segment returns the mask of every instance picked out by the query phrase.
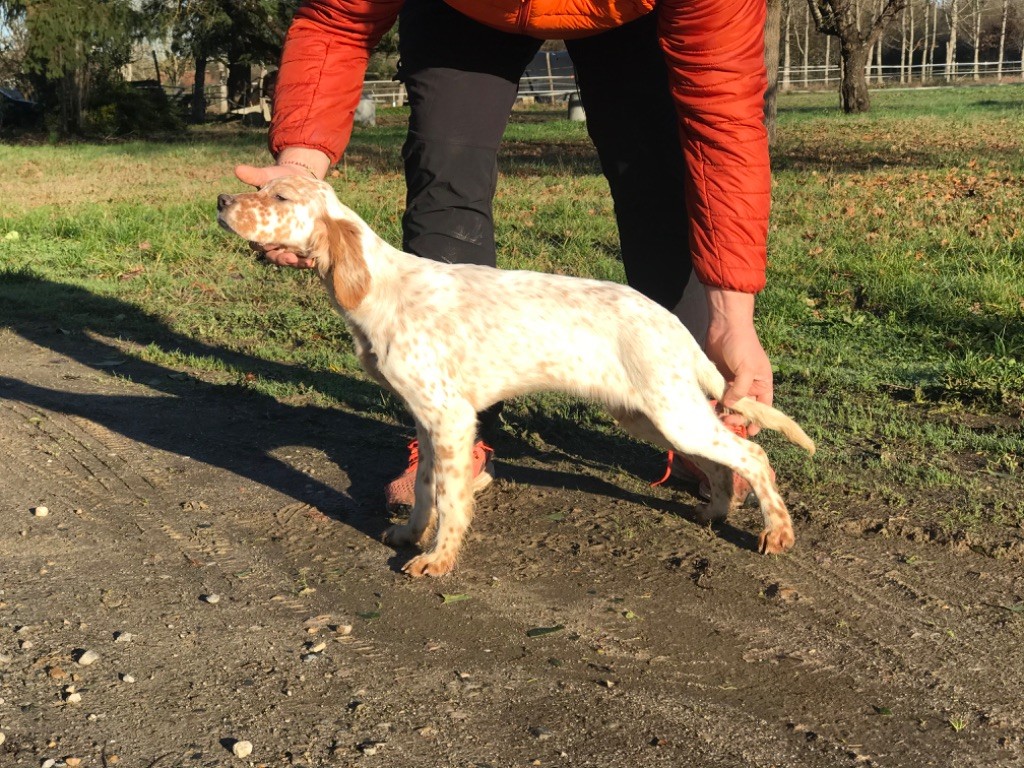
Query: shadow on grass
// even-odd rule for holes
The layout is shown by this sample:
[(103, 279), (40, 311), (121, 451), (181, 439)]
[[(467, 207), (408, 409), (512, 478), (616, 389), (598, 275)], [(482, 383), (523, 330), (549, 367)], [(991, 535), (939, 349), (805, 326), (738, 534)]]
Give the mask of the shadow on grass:
[[(214, 347), (176, 333), (159, 318), (128, 303), (21, 272), (0, 275), (0, 325), (34, 344), (109, 376), (111, 372), (165, 396), (84, 394), (29, 383), (10, 375), (0, 376), (2, 398), (89, 420), (132, 441), (216, 467), (310, 505), (376, 539), (390, 523), (382, 512), (382, 486), (404, 465), (404, 444), (411, 430), (358, 414), (359, 405), (379, 398), (377, 385), (337, 374), (313, 375), (325, 390), (349, 391), (357, 412), (312, 405), (283, 403), (272, 397), (238, 385), (214, 385), (188, 373), (135, 358), (119, 345), (99, 338), (130, 329), (131, 342), (213, 359), (241, 370), (252, 371), (281, 380), (311, 377), (307, 371)], [(642, 475), (657, 454), (650, 448), (566, 421), (544, 419), (546, 432), (552, 433), (556, 450), (539, 451), (525, 441), (503, 432), (499, 450), (508, 458), (532, 457), (542, 462), (562, 461), (578, 466), (580, 454), (588, 455), (589, 473), (502, 465), (501, 476), (516, 482), (629, 500), (685, 517), (692, 517), (693, 506), (629, 491), (595, 476), (608, 470), (602, 461)], [(274, 456), (275, 450), (305, 445), (323, 451), (352, 481), (348, 489), (336, 489)], [(720, 534), (742, 546), (754, 546), (738, 531), (725, 527)], [(383, 463), (381, 454), (392, 453)]]

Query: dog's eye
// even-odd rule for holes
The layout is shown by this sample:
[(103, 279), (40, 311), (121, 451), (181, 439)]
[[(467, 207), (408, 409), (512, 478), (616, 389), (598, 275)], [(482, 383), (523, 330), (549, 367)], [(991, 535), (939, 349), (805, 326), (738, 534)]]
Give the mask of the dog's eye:
[(280, 194), (275, 194), (275, 199), (282, 202), (288, 202), (287, 198)]

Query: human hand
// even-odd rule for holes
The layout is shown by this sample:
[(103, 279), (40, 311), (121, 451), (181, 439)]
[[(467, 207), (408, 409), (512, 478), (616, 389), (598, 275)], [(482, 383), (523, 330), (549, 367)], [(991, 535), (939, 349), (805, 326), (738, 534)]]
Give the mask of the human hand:
[[(759, 340), (753, 322), (754, 295), (708, 287), (707, 291), (709, 308), (709, 324), (704, 351), (726, 379), (727, 385), (721, 404), (727, 408), (741, 398), (747, 396), (770, 406), (773, 400), (773, 379), (770, 361)], [(723, 419), (727, 425), (744, 425), (746, 420), (736, 414), (730, 414)], [(760, 430), (756, 424), (748, 424), (748, 436), (754, 436)]]

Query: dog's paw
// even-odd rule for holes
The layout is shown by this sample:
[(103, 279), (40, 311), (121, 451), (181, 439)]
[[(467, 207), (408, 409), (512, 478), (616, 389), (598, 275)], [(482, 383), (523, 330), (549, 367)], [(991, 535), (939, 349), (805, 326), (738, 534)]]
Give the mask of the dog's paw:
[(408, 524), (394, 525), (387, 529), (382, 536), (382, 541), (386, 544), (395, 547), (415, 546), (420, 543), (423, 536), (423, 532), (417, 532)]
[(428, 553), (424, 553), (410, 560), (402, 569), (406, 574), (414, 578), (425, 576), (441, 576), (445, 575), (453, 570), (455, 563), (453, 558)]
[(791, 548), (795, 542), (795, 536), (792, 527), (788, 525), (769, 530), (765, 530), (759, 535), (758, 545), (759, 551), (763, 554), (780, 554)]

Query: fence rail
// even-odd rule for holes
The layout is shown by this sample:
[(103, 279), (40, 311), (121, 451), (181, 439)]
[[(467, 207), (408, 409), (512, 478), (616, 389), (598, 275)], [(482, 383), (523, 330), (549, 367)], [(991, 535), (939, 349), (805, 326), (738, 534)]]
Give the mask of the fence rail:
[[(947, 83), (952, 84), (964, 84), (977, 80), (1009, 82), (1020, 82), (1024, 77), (1024, 66), (1021, 61), (979, 62), (976, 68), (973, 61), (954, 63), (947, 73), (945, 61), (928, 64), (867, 66), (868, 86), (886, 86)], [(522, 100), (563, 101), (578, 89), (573, 75), (560, 75), (524, 77), (519, 82), (518, 98)], [(782, 91), (838, 85), (841, 76), (841, 68), (838, 64), (779, 69), (779, 85)], [(406, 103), (406, 91), (403, 83), (391, 80), (366, 80), (362, 94), (382, 106), (400, 106)]]
[[(974, 62), (954, 62), (948, 72), (945, 62), (909, 65), (869, 65), (866, 69), (869, 86), (912, 85), (922, 83), (965, 83), (977, 80), (999, 80), (1008, 82), (1019, 81), (1024, 77), (1021, 61), (988, 62), (979, 62), (976, 71)], [(779, 87), (784, 90), (837, 84), (841, 76), (841, 66), (836, 64), (801, 67), (779, 68)]]

